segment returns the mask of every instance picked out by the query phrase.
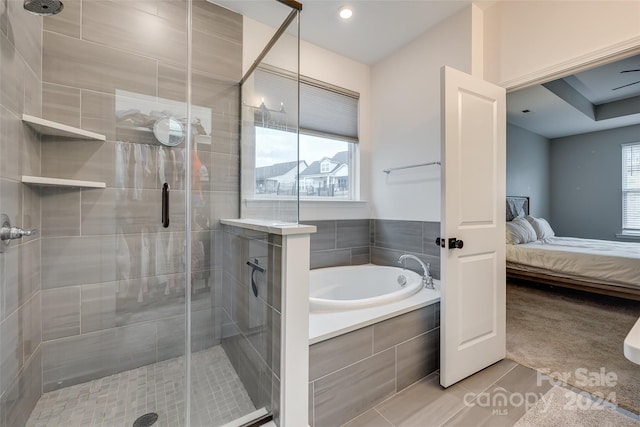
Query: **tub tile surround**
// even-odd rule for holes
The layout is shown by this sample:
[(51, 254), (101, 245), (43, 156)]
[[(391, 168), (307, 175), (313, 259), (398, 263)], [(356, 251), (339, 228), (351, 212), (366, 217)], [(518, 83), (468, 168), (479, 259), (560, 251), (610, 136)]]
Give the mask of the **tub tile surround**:
[[(431, 264), (431, 271), (434, 278), (440, 279), (440, 248), (435, 245), (435, 238), (439, 236), (440, 222), (401, 221), (397, 220), (361, 219), (363, 220), (342, 220), (304, 221), (305, 224), (317, 226), (317, 232), (311, 236), (311, 269), (318, 268), (351, 265), (357, 265), (370, 263), (378, 265), (398, 266), (397, 259), (404, 254), (413, 254), (425, 262)], [(420, 273), (419, 265), (410, 260), (406, 264), (407, 268)]]
[(312, 427), (335, 426), (342, 424), (370, 409), (424, 377), (436, 371), (439, 365), (439, 327), (435, 327), (438, 302), (427, 306), (355, 331), (311, 345), (309, 350), (310, 390), (311, 409), (309, 422)]

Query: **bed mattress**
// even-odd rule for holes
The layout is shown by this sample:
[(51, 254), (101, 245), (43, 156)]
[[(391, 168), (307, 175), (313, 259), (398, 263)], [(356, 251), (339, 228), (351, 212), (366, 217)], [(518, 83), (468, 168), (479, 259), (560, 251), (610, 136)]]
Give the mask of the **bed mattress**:
[(553, 237), (546, 240), (517, 245), (507, 245), (506, 255), (508, 268), (530, 272), (547, 274), (557, 276), (632, 288), (640, 289), (640, 244), (633, 243), (609, 241), (564, 237)]

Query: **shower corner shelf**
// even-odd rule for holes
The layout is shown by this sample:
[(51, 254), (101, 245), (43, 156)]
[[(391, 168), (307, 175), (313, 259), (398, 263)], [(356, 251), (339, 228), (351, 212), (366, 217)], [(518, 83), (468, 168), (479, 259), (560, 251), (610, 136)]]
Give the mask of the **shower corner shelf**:
[(85, 139), (102, 141), (106, 141), (106, 136), (101, 134), (96, 133), (56, 122), (25, 114), (23, 114), (22, 121), (34, 129), (34, 130), (42, 135), (56, 136), (80, 139)]
[(64, 187), (89, 188), (106, 188), (106, 183), (102, 182), (75, 180), (44, 177), (29, 176), (22, 176), (21, 181), (26, 184), (49, 187), (47, 186)]

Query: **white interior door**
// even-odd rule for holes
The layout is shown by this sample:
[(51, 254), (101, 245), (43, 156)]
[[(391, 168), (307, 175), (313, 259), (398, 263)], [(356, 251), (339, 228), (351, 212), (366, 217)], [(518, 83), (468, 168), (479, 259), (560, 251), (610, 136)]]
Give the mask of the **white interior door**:
[[(506, 97), (504, 89), (451, 68), (443, 67), (441, 76), (442, 94), (442, 196), (441, 230), (444, 246), (441, 250), (442, 297), (441, 302), (441, 384), (446, 387), (504, 358), (506, 350), (505, 243), (506, 109)], [(456, 248), (451, 239), (457, 239), (460, 248)]]

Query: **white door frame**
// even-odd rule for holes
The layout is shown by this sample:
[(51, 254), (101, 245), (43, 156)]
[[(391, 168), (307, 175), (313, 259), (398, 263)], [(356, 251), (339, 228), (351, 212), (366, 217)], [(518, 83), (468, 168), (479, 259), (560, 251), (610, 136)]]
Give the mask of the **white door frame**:
[(640, 54), (640, 36), (639, 36), (589, 53), (531, 73), (514, 79), (501, 82), (496, 84), (505, 88), (508, 93), (539, 84), (544, 83), (613, 62)]

